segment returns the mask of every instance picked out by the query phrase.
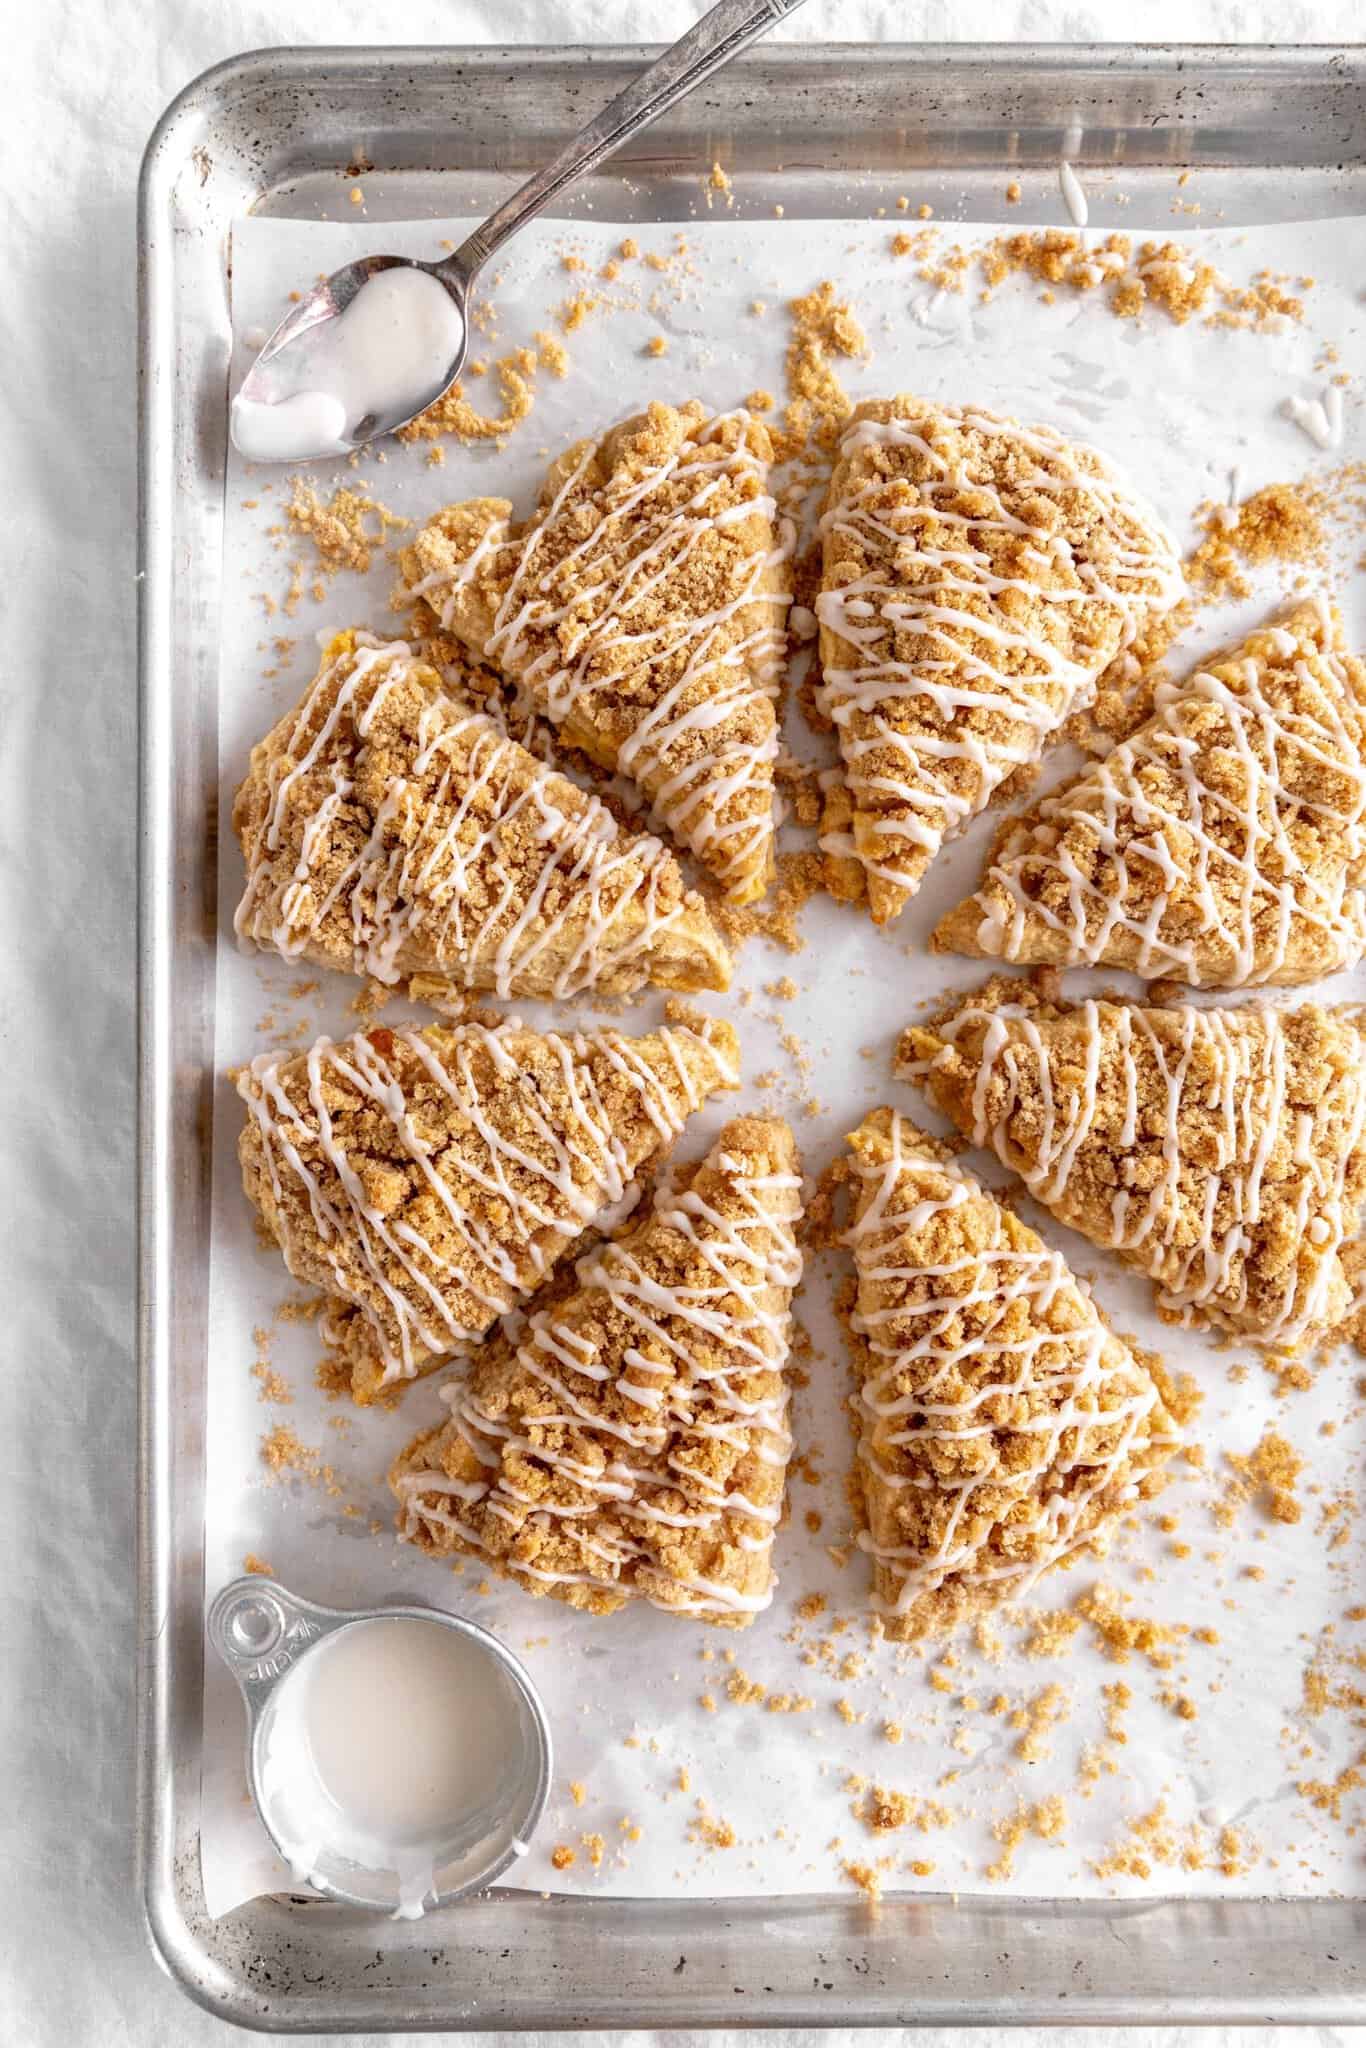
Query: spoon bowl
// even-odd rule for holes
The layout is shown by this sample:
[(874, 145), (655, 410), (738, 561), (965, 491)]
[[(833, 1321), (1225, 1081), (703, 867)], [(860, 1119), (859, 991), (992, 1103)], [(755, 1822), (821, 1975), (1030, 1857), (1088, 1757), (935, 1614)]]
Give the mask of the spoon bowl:
[(442, 396), (459, 375), (468, 349), (467, 276), (452, 258), (436, 264), (381, 253), (356, 259), (313, 287), (274, 329), (243, 382), (232, 407), (232, 435), (239, 450), (250, 459), (307, 460), (346, 454), (374, 437), (395, 432)]

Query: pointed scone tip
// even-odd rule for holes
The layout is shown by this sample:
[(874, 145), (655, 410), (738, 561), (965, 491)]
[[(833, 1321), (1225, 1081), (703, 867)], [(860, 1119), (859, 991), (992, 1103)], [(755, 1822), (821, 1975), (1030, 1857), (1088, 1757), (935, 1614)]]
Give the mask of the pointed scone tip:
[(233, 810), (248, 873), (234, 923), (241, 941), (394, 985), (410, 975), (509, 998), (633, 993), (648, 981), (679, 992), (728, 986), (730, 958), (699, 894), (687, 889), (675, 859), (657, 839), (621, 829), (600, 801), (528, 753), (472, 702), (458, 703), (404, 641), (386, 644), (353, 629), (334, 637), (304, 698), (255, 749)]
[(1157, 1284), (1159, 1313), (1185, 1327), (1217, 1326), (1277, 1351), (1294, 1352), (1316, 1341), (1343, 1319), (1350, 1298), (1339, 1251), (1357, 1234), (1366, 1184), (1366, 1073), (1356, 1012), (1306, 1003), (1296, 1009), (1156, 1007), (1106, 1000), (1054, 1002), (1020, 980), (998, 977), (901, 1039), (896, 1072), (915, 1081), (973, 1143), (989, 1147), (1060, 1220), (1147, 1274)]
[(853, 1325), (857, 1390), (853, 1408), (862, 1514), (859, 1543), (874, 1563), (874, 1604), (890, 1637), (904, 1641), (942, 1633), (987, 1604), (1025, 1593), (1041, 1574), (1082, 1554), (1103, 1554), (1118, 1518), (1155, 1489), (1178, 1435), (1151, 1374), (1109, 1327), (1062, 1259), (906, 1119), (883, 1107), (849, 1137), (856, 1177), (854, 1217), (845, 1239), (855, 1258), (858, 1287)]
[(773, 446), (763, 424), (742, 411), (712, 417), (695, 401), (680, 409), (661, 405), (565, 452), (547, 477), (536, 514), (525, 526), (511, 526), (506, 501), (483, 500), (450, 507), (428, 522), (401, 555), (404, 600), (418, 605), (420, 622), (452, 633), (518, 683), (537, 709), (598, 764), (631, 778), (650, 798), (655, 818), (717, 878), (737, 906), (760, 898), (774, 874), (774, 767), (779, 745), (774, 707), (784, 652), (790, 529), (779, 521), (767, 481)]
[(1305, 984), (1356, 964), (1366, 944), (1366, 669), (1347, 652), (1338, 615), (1323, 600), (1298, 605), (1192, 675), (1157, 685), (1152, 717), (1077, 780), (1051, 794), (1001, 835), (979, 890), (942, 919), (931, 941), (935, 950), (1030, 964), (1104, 965), (1203, 987)]
[(470, 1553), (535, 1595), (549, 1594), (590, 1613), (608, 1613), (633, 1599), (722, 1626), (745, 1627), (773, 1598), (772, 1544), (783, 1504), (789, 1448), (786, 1375), (791, 1297), (802, 1270), (795, 1234), (801, 1203), (800, 1165), (791, 1130), (777, 1119), (743, 1117), (727, 1125), (702, 1163), (681, 1173), (632, 1230), (580, 1264), (577, 1285), (532, 1318), (519, 1345), (500, 1340), (442, 1390), (450, 1420), (409, 1444), (390, 1472), (401, 1536), (432, 1554)]
[(1177, 551), (1155, 515), (1098, 453), (1043, 426), (1025, 427), (980, 408), (955, 408), (906, 396), (859, 405), (844, 436), (823, 513), (823, 588), (818, 602), (823, 670), (822, 707), (836, 723), (852, 804), (852, 842), (866, 870), (869, 910), (878, 924), (893, 918), (915, 892), (933, 855), (981, 810), (1007, 775), (1036, 759), (1049, 737), (1089, 699), (1099, 675), (1153, 614), (1171, 609), (1183, 586)]
[(258, 1058), (237, 1080), (248, 1114), (239, 1144), (245, 1190), (296, 1278), (321, 1287), (333, 1301), (334, 1365), (362, 1404), (387, 1394), (483, 1337), (496, 1319), (537, 1291), (575, 1240), (631, 1199), (635, 1175), (678, 1137), (687, 1119), (710, 1095), (738, 1086), (738, 1041), (722, 1019), (675, 1025), (636, 1039), (608, 1030), (568, 1034), (532, 1032), (511, 1019), (503, 1025), (368, 1030), (339, 1043), (322, 1038), (304, 1055)]

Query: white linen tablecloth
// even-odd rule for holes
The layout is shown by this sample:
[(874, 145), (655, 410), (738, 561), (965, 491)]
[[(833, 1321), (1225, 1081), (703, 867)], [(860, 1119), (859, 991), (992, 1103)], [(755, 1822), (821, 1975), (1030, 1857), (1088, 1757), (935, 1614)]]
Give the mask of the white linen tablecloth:
[[(357, 0), (278, 0), (14, 0), (4, 16), (0, 91), (6, 164), (0, 352), (4, 381), (2, 727), (0, 750), (0, 932), (9, 969), (0, 983), (0, 1085), (4, 1092), (0, 1409), (4, 1560), (0, 1583), (0, 1708), (9, 1776), (0, 1808), (0, 2044), (5, 2048), (190, 2048), (231, 2037), (227, 2026), (193, 2009), (159, 1973), (144, 1946), (132, 1873), (133, 1254), (135, 713), (134, 702), (134, 189), (143, 142), (166, 101), (206, 66), (246, 48), (279, 43), (669, 41), (700, 11), (693, 0), (397, 0), (378, 10)], [(1113, 0), (981, 0), (971, 8), (888, 0), (814, 0), (782, 31), (791, 38), (1113, 40), (1139, 29), (1147, 39), (1335, 41), (1361, 34), (1360, 0), (1153, 0), (1140, 16)], [(1201, 2037), (1217, 2048), (1250, 2040), (1253, 2029), (1227, 2029)], [(1347, 2040), (1335, 2030), (1291, 2030), (1285, 2042)], [(1078, 2044), (1140, 2037), (1085, 2029)], [(974, 2030), (954, 2042), (1009, 2038)]]

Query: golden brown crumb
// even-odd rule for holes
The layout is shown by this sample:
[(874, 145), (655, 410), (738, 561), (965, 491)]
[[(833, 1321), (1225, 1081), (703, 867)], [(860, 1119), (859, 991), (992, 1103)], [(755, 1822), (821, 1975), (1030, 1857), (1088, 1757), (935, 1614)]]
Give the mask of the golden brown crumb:
[(1021, 1728), (1015, 1753), (1028, 1763), (1040, 1762), (1051, 1754), (1051, 1734), (1056, 1725), (1067, 1717), (1068, 1696), (1059, 1684), (1053, 1683), (1043, 1689), (1010, 1717), (1012, 1725)]
[(842, 1861), (841, 1868), (844, 1876), (864, 1893), (870, 1903), (876, 1905), (880, 1900), (882, 1887), (880, 1874), (870, 1865), (864, 1862)]
[[(539, 358), (531, 348), (520, 348), (499, 359), (494, 366), (501, 410), (491, 415), (477, 411), (465, 395), (463, 380), (459, 378), (435, 403), (398, 431), (398, 438), (404, 442), (448, 436), (467, 444), (490, 440), (500, 442), (531, 412), (534, 401), (533, 378)], [(477, 365), (470, 364), (467, 375), (477, 375)]]
[(869, 352), (866, 336), (850, 304), (837, 299), (834, 285), (826, 280), (813, 291), (789, 302), (792, 329), (786, 356), (788, 402), (784, 415), (785, 433), (779, 448), (780, 457), (793, 458), (812, 442), (820, 449), (831, 451), (852, 407), (834, 367), (836, 360), (861, 358)]
[(736, 1846), (737, 1837), (731, 1823), (705, 1811), (703, 1802), (699, 1799), (698, 1804), (700, 1811), (689, 1824), (688, 1839), (707, 1848), (725, 1850)]
[(270, 1563), (253, 1552), (247, 1552), (243, 1559), (243, 1569), (247, 1574), (274, 1577), (274, 1570)]
[(1013, 1874), (1016, 1852), (1031, 1833), (1046, 1842), (1060, 1839), (1066, 1825), (1066, 1808), (1061, 1795), (1054, 1794), (1031, 1806), (1022, 1802), (1014, 1814), (993, 1823), (992, 1833), (1003, 1848), (1000, 1857), (986, 1869), (985, 1875), (991, 1882), (1003, 1882)]
[(270, 1368), (265, 1360), (258, 1360), (251, 1368), (252, 1377), (257, 1380), (259, 1387), (258, 1400), (275, 1405), (289, 1405), (294, 1400), (289, 1384), (279, 1372)]
[(1319, 485), (1272, 483), (1243, 500), (1237, 507), (1207, 506), (1199, 514), (1205, 537), (1185, 560), (1188, 581), (1219, 596), (1243, 597), (1251, 590), (1241, 565), (1255, 566), (1271, 560), (1287, 564), (1324, 563), (1325, 541)]
[(762, 1683), (751, 1679), (739, 1669), (731, 1671), (726, 1683), (726, 1695), (733, 1704), (758, 1704), (764, 1702), (768, 1688)]
[(340, 1498), (342, 1489), (334, 1468), (324, 1460), (316, 1449), (303, 1443), (290, 1425), (278, 1422), (259, 1442), (259, 1458), (275, 1479), (291, 1475), (301, 1478), (318, 1487), (330, 1498)]
[(1090, 1624), (1107, 1655), (1115, 1662), (1126, 1663), (1135, 1651), (1159, 1671), (1170, 1668), (1173, 1661), (1173, 1646), (1188, 1633), (1187, 1624), (1164, 1624), (1153, 1618), (1133, 1615), (1123, 1611), (1120, 1604), (1121, 1596), (1111, 1588), (1099, 1586), (1078, 1598), (1075, 1604), (1076, 1615)]
[(563, 1870), (572, 1867), (577, 1860), (575, 1850), (569, 1844), (559, 1843), (552, 1849), (551, 1860), (553, 1867), (557, 1870)]
[(344, 568), (362, 575), (370, 570), (375, 553), (387, 545), (389, 534), (406, 529), (412, 521), (395, 513), (365, 491), (349, 485), (338, 485), (324, 502), (313, 483), (300, 475), (291, 479), (291, 495), (284, 512), (290, 531), (311, 542), (319, 567), (329, 576)]
[(752, 937), (762, 937), (797, 955), (806, 945), (798, 921), (807, 901), (824, 890), (824, 857), (817, 852), (789, 851), (777, 855), (775, 884), (762, 905), (737, 906), (723, 901), (712, 905), (714, 919), (730, 943), (737, 949)]
[(1254, 1500), (1273, 1520), (1293, 1524), (1301, 1519), (1302, 1508), (1294, 1489), (1305, 1462), (1283, 1435), (1269, 1428), (1247, 1456), (1226, 1452), (1224, 1457), (1235, 1475), (1226, 1484), (1213, 1512), (1217, 1524), (1230, 1527), (1242, 1505)]

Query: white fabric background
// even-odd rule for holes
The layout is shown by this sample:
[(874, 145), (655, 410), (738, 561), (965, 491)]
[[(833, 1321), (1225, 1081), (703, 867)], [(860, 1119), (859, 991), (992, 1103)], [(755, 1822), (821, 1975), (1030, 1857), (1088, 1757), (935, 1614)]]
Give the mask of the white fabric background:
[[(134, 518), (134, 183), (145, 136), (166, 101), (204, 67), (244, 48), (280, 42), (667, 41), (699, 12), (693, 0), (394, 0), (379, 9), (356, 0), (12, 0), (0, 12), (0, 123), (5, 163), (0, 319), (4, 656), (0, 668), (0, 957), (14, 964), (0, 983), (4, 1188), (0, 1201), (0, 1556), (0, 1725), (7, 1779), (0, 1797), (0, 2042), (7, 2048), (189, 2048), (233, 2037), (162, 1980), (144, 1948), (132, 1879), (133, 1234)], [(970, 9), (935, 0), (814, 0), (785, 30), (790, 37), (1113, 40), (1140, 23), (1120, 0), (979, 0)], [(1148, 39), (1330, 41), (1361, 34), (1360, 0), (1150, 0), (1140, 25)], [(1283, 2042), (1348, 2040), (1345, 2032), (1294, 2030)], [(1251, 2029), (1202, 2036), (1214, 2048), (1251, 2041)], [(951, 2037), (969, 2048), (989, 2037), (978, 2031)], [(1117, 2037), (1086, 2029), (1078, 2046)]]

